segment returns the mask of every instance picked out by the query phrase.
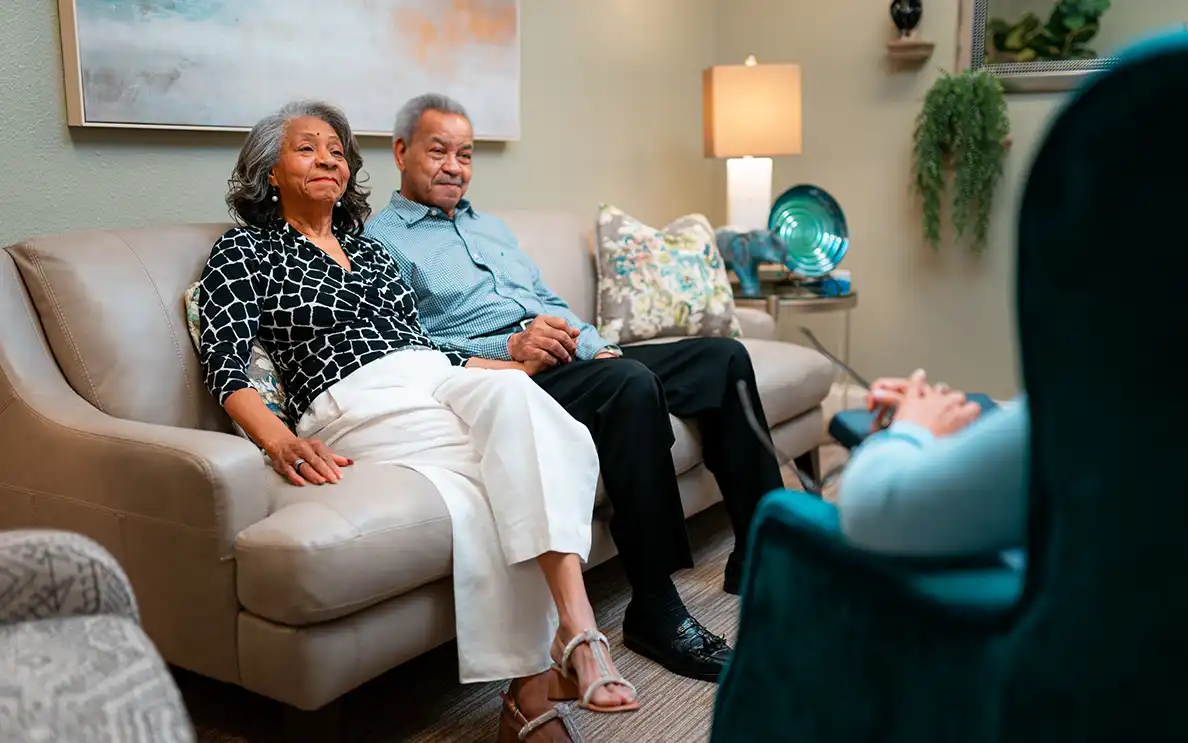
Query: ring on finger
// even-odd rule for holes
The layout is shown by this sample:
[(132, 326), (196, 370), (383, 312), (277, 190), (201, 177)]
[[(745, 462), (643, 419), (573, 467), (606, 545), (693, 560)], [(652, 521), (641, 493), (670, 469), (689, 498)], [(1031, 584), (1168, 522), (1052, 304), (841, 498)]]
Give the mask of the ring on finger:
[(306, 460), (302, 458), (297, 458), (292, 464), (293, 470), (299, 470), (300, 466), (306, 463)]

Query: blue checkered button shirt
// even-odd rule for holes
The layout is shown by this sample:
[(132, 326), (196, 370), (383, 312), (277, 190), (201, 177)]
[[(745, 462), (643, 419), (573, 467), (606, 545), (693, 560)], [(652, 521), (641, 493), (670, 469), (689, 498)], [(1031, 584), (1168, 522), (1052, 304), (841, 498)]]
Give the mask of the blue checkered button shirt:
[(615, 346), (600, 336), (593, 325), (582, 322), (564, 301), (545, 285), (536, 264), (521, 250), (511, 230), (500, 219), (474, 210), (466, 199), (460, 202), (451, 221), (441, 210), (410, 201), (395, 191), (388, 205), (366, 223), (364, 234), (384, 245), (396, 260), (404, 280), (415, 290), (421, 323), (435, 343), (471, 356), (510, 361), (507, 345), (508, 337), (537, 315), (556, 315), (581, 331), (577, 341), (577, 358), (591, 360), (598, 352)]

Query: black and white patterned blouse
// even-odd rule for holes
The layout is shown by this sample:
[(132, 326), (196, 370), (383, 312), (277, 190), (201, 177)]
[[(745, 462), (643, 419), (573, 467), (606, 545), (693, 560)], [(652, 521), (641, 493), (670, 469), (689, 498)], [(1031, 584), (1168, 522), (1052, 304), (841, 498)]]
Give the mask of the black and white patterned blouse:
[[(318, 395), (359, 368), (396, 351), (411, 347), (436, 348), (420, 325), (413, 291), (404, 283), (389, 252), (369, 238), (334, 232), (352, 265), (349, 272), (283, 220), (267, 227), (233, 227), (214, 244), (202, 275), (199, 303), (200, 325), (200, 354), (207, 386), (222, 405), (231, 393), (249, 386), (246, 371), (253, 339), (258, 339), (275, 364), (288, 396), (289, 415), (295, 423)], [(464, 364), (467, 358), (455, 352), (444, 352), (456, 366)]]

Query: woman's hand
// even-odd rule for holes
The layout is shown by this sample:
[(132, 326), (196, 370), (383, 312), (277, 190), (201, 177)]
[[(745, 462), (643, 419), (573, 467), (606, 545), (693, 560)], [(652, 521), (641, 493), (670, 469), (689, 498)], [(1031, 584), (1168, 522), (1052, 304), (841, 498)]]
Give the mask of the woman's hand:
[(338, 483), (342, 477), (341, 468), (353, 464), (353, 460), (334, 453), (318, 439), (305, 439), (293, 437), (277, 441), (271, 442), (264, 447), (269, 456), (275, 470), (295, 485), (302, 486), (308, 482), (317, 485)]
[[(872, 433), (884, 428), (889, 424), (896, 409), (903, 400), (909, 384), (909, 378), (879, 378), (874, 381), (867, 393), (865, 402), (867, 410), (875, 414), (875, 418), (872, 427)], [(916, 373), (924, 374), (922, 370)]]
[(895, 408), (901, 403), (909, 385), (909, 378), (879, 378), (873, 382), (866, 396), (866, 404), (867, 410), (873, 412), (878, 409), (888, 407)]
[(926, 384), (924, 371), (919, 370), (909, 379), (894, 416), (894, 422), (909, 422), (925, 427), (937, 437), (950, 435), (964, 428), (978, 418), (982, 408), (976, 403), (968, 402), (963, 393), (951, 391), (944, 384), (931, 387)]

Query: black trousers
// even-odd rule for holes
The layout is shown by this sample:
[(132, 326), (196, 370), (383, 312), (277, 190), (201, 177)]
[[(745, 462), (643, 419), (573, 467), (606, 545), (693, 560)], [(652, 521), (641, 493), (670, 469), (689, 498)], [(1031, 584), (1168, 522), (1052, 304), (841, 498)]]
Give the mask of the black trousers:
[(675, 439), (668, 413), (697, 422), (702, 441), (705, 464), (719, 484), (736, 537), (736, 550), (744, 550), (748, 527), (758, 502), (765, 493), (783, 486), (779, 466), (747, 424), (736, 381), (745, 380), (758, 421), (765, 421), (750, 358), (742, 343), (728, 338), (695, 338), (676, 342), (625, 348), (623, 358), (572, 362), (534, 376), (538, 383), (591, 431), (600, 459), (602, 477), (614, 512), (609, 526), (630, 582), (637, 587), (652, 585), (693, 564), (671, 451)]

